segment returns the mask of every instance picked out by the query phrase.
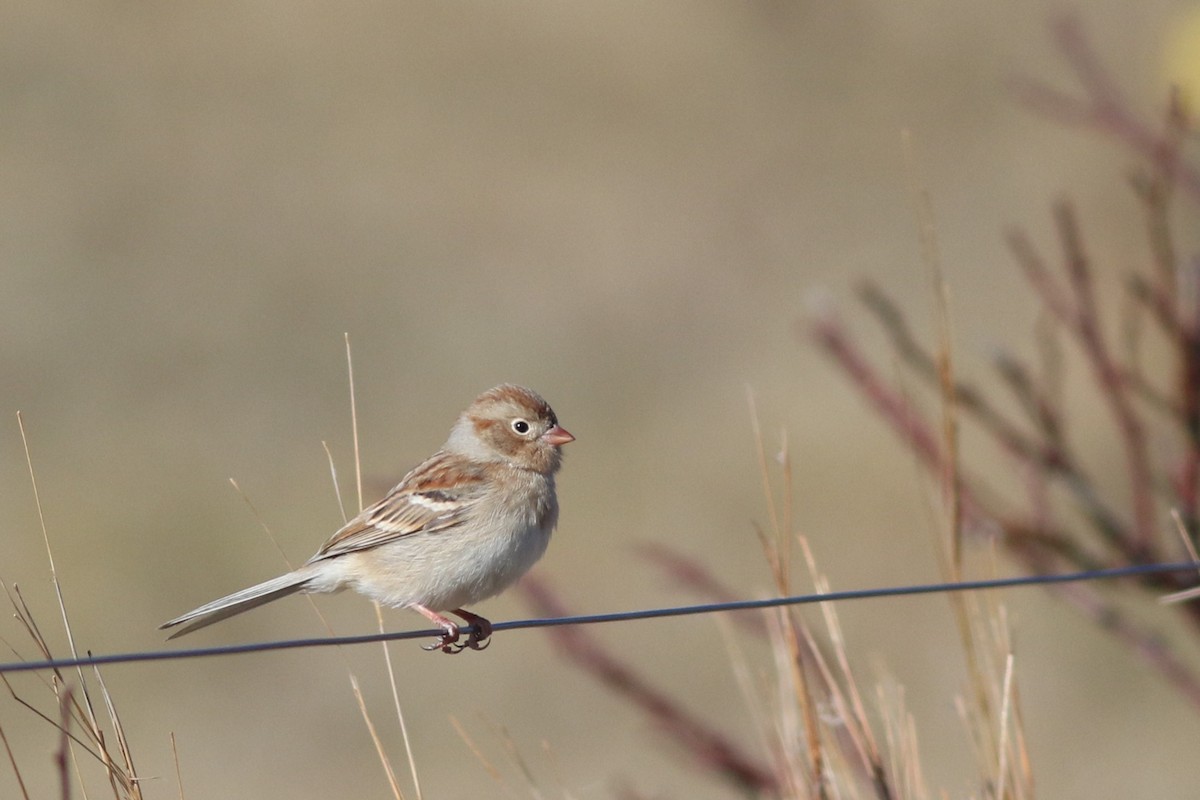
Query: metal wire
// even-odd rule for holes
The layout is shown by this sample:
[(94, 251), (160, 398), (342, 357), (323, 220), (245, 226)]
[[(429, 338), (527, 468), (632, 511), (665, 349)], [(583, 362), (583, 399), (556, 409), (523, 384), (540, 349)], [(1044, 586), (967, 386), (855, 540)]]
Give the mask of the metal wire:
[[(703, 604), (567, 617), (525, 619), (493, 623), (493, 632), (557, 626), (629, 621), (829, 602), (1057, 584), (1176, 572), (1200, 570), (1200, 562), (1137, 565), (1080, 572), (841, 591), (785, 597)], [(92, 666), (174, 660), (264, 652), (278, 650), (350, 645), (442, 636), (440, 628), (398, 632), (285, 640), (182, 650), (165, 650), (99, 655), (88, 653), (87, 657), (0, 663), (0, 674)]]

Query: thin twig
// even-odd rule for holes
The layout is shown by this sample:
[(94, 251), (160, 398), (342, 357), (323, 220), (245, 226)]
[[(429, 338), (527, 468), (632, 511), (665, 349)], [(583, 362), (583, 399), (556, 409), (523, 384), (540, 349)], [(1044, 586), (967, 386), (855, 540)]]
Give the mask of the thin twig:
[[(352, 692), (386, 774), (395, 797), (401, 798), (399, 784), (382, 742), (379, 738), (363, 696), (359, 688), (356, 676), (350, 666), (349, 660), (342, 654), (343, 663), (346, 669)], [(293, 564), (270, 527), (262, 517), (248, 495), (243, 492), (237, 481), (231, 478), (230, 482), (246, 503), (258, 523), (280, 554), (282, 560), (288, 570), (294, 569)], [(334, 630), (311, 594), (306, 594), (305, 598), (321, 624), (330, 636), (334, 636)], [(326, 452), (330, 460), (331, 473), (336, 481), (337, 472), (332, 461), (332, 455), (326, 447)], [(340, 500), (340, 488), (335, 481), (334, 489)], [(345, 517), (343, 510), (343, 522)]]
[[(957, 381), (953, 384), (956, 404), (975, 418), (1006, 449), (1018, 457), (1051, 467), (1059, 467), (1065, 457), (1053, 444), (1045, 445), (1037, 443), (1021, 431), (992, 405), (981, 391), (964, 381)], [(858, 294), (864, 305), (884, 328), (894, 349), (916, 374), (935, 386), (939, 380), (937, 361), (917, 341), (899, 307), (877, 286), (869, 281), (859, 287)], [(1009, 362), (1002, 360), (1000, 365), (1007, 367)], [(1037, 413), (1036, 409), (1030, 408), (1031, 416)]]
[[(833, 314), (827, 312), (820, 315), (811, 323), (810, 334), (848, 374), (866, 398), (871, 402), (926, 467), (936, 474), (941, 466), (942, 453), (932, 432), (903, 396), (884, 381), (846, 332)], [(1156, 642), (1155, 635), (1122, 618), (1120, 626), (1108, 624), (1108, 617), (1117, 613), (1112, 606), (1093, 597), (1083, 597), (1078, 591), (1063, 592), (1066, 599), (1107, 630), (1128, 643), (1135, 644), (1135, 650), (1193, 700), (1200, 700), (1200, 679), (1169, 652), (1165, 646)], [(979, 506), (965, 481), (960, 477), (964, 518), (969, 522), (973, 520), (981, 521), (989, 518)], [(1026, 560), (1035, 569), (1038, 562)], [(1021, 550), (1013, 550), (1015, 555), (1022, 556)], [(1117, 539), (1114, 546), (1121, 546), (1121, 540)], [(1156, 585), (1154, 581), (1148, 581), (1147, 585)], [(1034, 253), (1033, 263), (1039, 260)]]
[[(1073, 331), (1087, 355), (1102, 391), (1113, 407), (1113, 411), (1123, 432), (1131, 477), (1138, 480), (1132, 495), (1138, 503), (1134, 531), (1129, 532), (1105, 510), (1096, 493), (1090, 490), (1090, 481), (1074, 480), (1069, 484), (1084, 504), (1100, 535), (1127, 560), (1134, 562), (1149, 560), (1143, 533), (1147, 524), (1153, 536), (1153, 504), (1143, 432), (1129, 403), (1122, 372), (1111, 359), (1101, 337), (1093, 299), (1072, 300), (1067, 290), (1050, 272), (1049, 267), (1024, 233), (1014, 229), (1006, 237), (1011, 250), (1031, 285), (1051, 314), (1067, 329)], [(1090, 279), (1071, 215), (1061, 203), (1057, 216), (1068, 270), (1076, 289), (1090, 295)], [(1120, 400), (1110, 396), (1111, 387), (1119, 387)]]
[[(790, 624), (782, 625), (782, 635), (790, 656), (789, 664), (792, 682), (804, 726), (808, 768), (812, 776), (812, 787), (821, 800), (828, 796), (827, 775), (821, 729), (806, 668), (805, 659), (797, 629), (803, 625), (786, 614)], [(790, 519), (780, 520), (777, 513), (759, 420), (752, 393), (747, 389), (747, 394), (761, 480), (768, 505), (772, 526), (772, 536), (759, 536), (777, 590), (782, 597), (790, 594)], [(785, 484), (785, 498), (790, 489), (790, 484)], [(785, 507), (790, 508), (790, 501), (785, 501)]]
[(123, 726), (109, 691), (98, 668), (94, 668), (94, 673), (100, 688), (101, 693), (125, 768), (121, 778), (128, 778), (123, 780), (114, 775), (109, 779), (114, 785), (118, 782), (125, 786), (131, 800), (141, 800), (142, 796), (139, 780), (133, 761), (132, 752)]
[[(1053, 22), (1052, 31), (1059, 50), (1083, 87), (1083, 98), (1078, 98), (1031, 79), (1017, 78), (1011, 82), (1020, 101), (1033, 110), (1066, 125), (1088, 128), (1108, 135), (1150, 162), (1161, 160), (1164, 153), (1160, 135), (1151, 127), (1140, 121), (1121, 93), (1087, 40), (1078, 17), (1074, 15), (1062, 15)], [(1193, 165), (1180, 161), (1173, 165), (1179, 186), (1195, 200), (1200, 200), (1200, 172)]]
[(30, 796), (17, 763), (9, 741), (2, 725), (0, 725), (0, 741), (3, 745), (22, 796), (23, 800), (30, 800)]
[[(360, 513), (364, 507), (361, 457), (355, 386), (350, 338), (348, 332), (343, 335), (345, 339), (351, 421), (358, 504), (357, 508)], [(399, 696), (392, 659), (386, 642), (381, 642), (381, 646), (411, 775), (418, 800), (422, 798), (420, 782), (412, 747)], [(361, 694), (355, 680), (354, 691), (371, 735), (386, 772), (395, 798), (399, 800), (403, 798), (393, 767), (369, 717)], [(341, 504), (341, 492), (337, 480), (337, 472), (331, 452), (326, 448), (335, 491)], [(375, 601), (374, 605), (380, 634), (386, 631), (381, 605)]]
[[(742, 790), (756, 792), (777, 792), (778, 784), (771, 772), (748, 755), (740, 752), (736, 744), (721, 733), (712, 729), (635, 674), (633, 670), (605, 651), (580, 629), (565, 627), (551, 630), (552, 641), (564, 656), (594, 675), (606, 685), (625, 696), (641, 708), (690, 753), (698, 764), (720, 776)], [(528, 602), (542, 614), (563, 614), (564, 609), (560, 601), (544, 583), (528, 576), (519, 584)]]
[(363, 495), (363, 486), (359, 440), (357, 410), (355, 394), (355, 384), (353, 371), (352, 354), (349, 335), (347, 331), (344, 335), (345, 340), (351, 410), (352, 435), (354, 450), (354, 458), (356, 473), (356, 483), (358, 499), (357, 507), (361, 510), (364, 506)]
[[(419, 800), (423, 797), (414, 754), (406, 722), (398, 692), (398, 685), (389, 649), (387, 643), (381, 643), (388, 677), (397, 716), (416, 795)], [(378, 602), (374, 602), (379, 631), (385, 633), (385, 623), (381, 606)], [(397, 799), (399, 800), (398, 787), (394, 787)]]
[(472, 753), (492, 778), (502, 787), (504, 786), (503, 774), (484, 754), (482, 750), (466, 730), (459, 720), (455, 716), (450, 716), (450, 721), (452, 726)]
[(173, 761), (179, 794), (179, 800), (185, 800), (184, 789), (182, 778), (180, 761), (175, 734), (172, 730), (170, 738)]
[(1064, 586), (1058, 588), (1077, 609), (1081, 610), (1099, 627), (1115, 637), (1157, 670), (1196, 710), (1200, 712), (1200, 681), (1191, 667), (1173, 652), (1165, 637), (1160, 633), (1137, 624), (1085, 586)]
[(1134, 542), (1141, 560), (1152, 561), (1156, 558), (1156, 524), (1152, 473), (1144, 428), (1133, 407), (1123, 373), (1106, 342), (1101, 327), (1089, 260), (1085, 252), (1076, 214), (1069, 203), (1061, 202), (1056, 205), (1054, 214), (1064, 252), (1066, 267), (1076, 301), (1074, 314), (1062, 322), (1075, 329), (1096, 374), (1096, 379), (1116, 421), (1126, 453), (1134, 521)]
[[(17, 418), (42, 535), (45, 547), (52, 580), (61, 616), (72, 657), (78, 659), (78, 653), (54, 559), (30, 450), (22, 414), (18, 410)], [(123, 781), (125, 777), (113, 762), (104, 741), (104, 735), (97, 721), (85, 676), (81, 666), (77, 671), (86, 717), (84, 721), (90, 735), (98, 745), (97, 751), (116, 792), (116, 781)]]
[(1014, 660), (1013, 655), (1009, 653), (1006, 662), (1001, 694), (1002, 700), (998, 737), (998, 751), (999, 766), (997, 777), (998, 782), (996, 794), (997, 798), (1006, 798), (1005, 792), (1008, 773), (1009, 727), (1013, 704), (1013, 672)]
[(351, 672), (348, 677), (361, 714), (380, 761), (385, 770), (389, 785), (394, 797), (402, 800), (403, 796), (397, 777), (375, 726), (368, 712), (366, 703), (356, 676)]
[[(861, 767), (868, 777), (879, 800), (891, 800), (895, 794), (883, 766), (879, 745), (872, 731), (869, 718), (850, 664), (846, 640), (835, 608), (829, 604), (822, 604), (821, 610), (842, 680), (838, 682), (826, 665), (819, 648), (814, 641), (808, 641), (809, 649), (821, 667), (828, 691), (839, 708), (854, 749), (861, 762)], [(818, 571), (815, 557), (805, 536), (798, 537), (811, 580), (818, 593), (827, 594), (830, 590), (829, 581)], [(803, 630), (807, 634), (808, 630), (806, 625)]]
[(54, 758), (58, 770), (62, 800), (69, 800), (71, 783), (68, 766), (70, 758), (70, 746), (69, 729), (71, 720), (70, 707), (71, 690), (69, 687), (64, 689), (59, 698), (59, 704), (60, 716), (58, 725), (60, 732), (59, 746)]

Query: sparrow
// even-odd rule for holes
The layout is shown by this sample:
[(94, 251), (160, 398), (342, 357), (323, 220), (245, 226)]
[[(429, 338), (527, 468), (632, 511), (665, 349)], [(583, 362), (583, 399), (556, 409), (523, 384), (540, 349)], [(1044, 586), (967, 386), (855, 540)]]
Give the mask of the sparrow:
[[(414, 609), (443, 630), (440, 639), (423, 649), (455, 653), (467, 648), (482, 650), (489, 644), (491, 622), (463, 608), (495, 595), (512, 585), (543, 556), (558, 519), (555, 477), (561, 465), (561, 447), (576, 438), (559, 424), (552, 407), (535, 391), (505, 383), (481, 394), (458, 418), (442, 448), (403, 477), (399, 484), (336, 531), (311, 559), (296, 570), (206, 604), (163, 624), (160, 629), (179, 628), (168, 638), (174, 638), (294, 593), (331, 593), (350, 588), (388, 607)], [(450, 612), (471, 627), (464, 643), (460, 626), (441, 612)]]

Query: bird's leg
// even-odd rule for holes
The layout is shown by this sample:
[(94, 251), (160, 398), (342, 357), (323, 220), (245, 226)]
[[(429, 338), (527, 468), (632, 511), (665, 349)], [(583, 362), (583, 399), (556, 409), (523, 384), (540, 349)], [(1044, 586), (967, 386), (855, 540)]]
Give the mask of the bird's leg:
[(460, 617), (473, 627), (467, 641), (464, 645), (458, 645), (459, 650), (468, 647), (474, 650), (483, 650), (489, 646), (492, 629), (492, 624), (488, 619), (460, 608), (450, 612)]
[[(410, 607), (443, 629), (443, 635), (439, 640), (431, 644), (422, 646), (423, 650), (431, 651), (440, 650), (445, 653), (453, 654), (461, 651), (466, 645), (456, 645), (460, 637), (459, 626), (448, 618), (422, 605), (415, 604)], [(475, 634), (471, 633), (471, 639), (474, 639)]]

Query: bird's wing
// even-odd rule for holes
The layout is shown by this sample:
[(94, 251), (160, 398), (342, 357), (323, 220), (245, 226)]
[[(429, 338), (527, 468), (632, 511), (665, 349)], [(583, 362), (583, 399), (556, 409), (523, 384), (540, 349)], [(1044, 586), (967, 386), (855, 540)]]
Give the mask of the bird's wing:
[(484, 466), (450, 454), (439, 453), (413, 470), (383, 498), (363, 511), (334, 534), (310, 561), (316, 561), (377, 547), (413, 534), (446, 530), (461, 524), (485, 493), (487, 482)]

